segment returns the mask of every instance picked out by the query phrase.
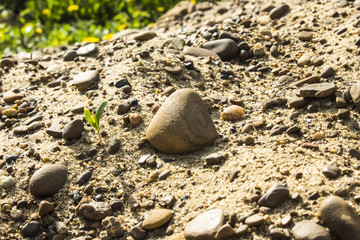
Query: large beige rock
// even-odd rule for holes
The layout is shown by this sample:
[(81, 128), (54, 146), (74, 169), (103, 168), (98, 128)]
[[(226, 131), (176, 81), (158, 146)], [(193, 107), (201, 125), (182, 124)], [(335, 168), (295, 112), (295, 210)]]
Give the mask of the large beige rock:
[(198, 150), (205, 146), (214, 142), (218, 134), (206, 107), (200, 96), (193, 90), (188, 89), (183, 89), (175, 92), (170, 96), (160, 108), (148, 126), (146, 133), (146, 137), (152, 146), (161, 151), (168, 153), (183, 153)]

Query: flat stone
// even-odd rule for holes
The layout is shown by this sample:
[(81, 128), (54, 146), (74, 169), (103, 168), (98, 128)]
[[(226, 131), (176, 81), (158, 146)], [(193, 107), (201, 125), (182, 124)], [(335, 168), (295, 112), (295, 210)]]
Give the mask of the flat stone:
[(97, 44), (93, 43), (88, 43), (90, 44), (86, 44), (86, 45), (81, 47), (76, 51), (77, 55), (81, 56), (85, 56), (93, 54), (97, 52)]
[(199, 95), (194, 90), (188, 89), (183, 89), (172, 93), (158, 111), (151, 121), (146, 131), (146, 137), (152, 146), (161, 151), (169, 153), (183, 153), (198, 150), (211, 143), (217, 138), (217, 132), (209, 114), (206, 106)]
[(285, 125), (275, 125), (271, 130), (270, 132), (270, 136), (280, 135), (281, 134), (287, 130), (289, 128)]
[(282, 4), (274, 8), (269, 12), (269, 16), (272, 20), (281, 18), (286, 12), (290, 10), (290, 7), (286, 4)]
[(331, 83), (325, 83), (320, 83), (310, 84), (305, 86), (300, 89), (300, 95), (303, 97), (313, 97), (322, 98), (327, 97), (333, 95), (336, 91), (337, 88), (335, 84)]
[(297, 62), (298, 66), (302, 67), (306, 65), (309, 65), (310, 63), (310, 56), (305, 54), (306, 55), (303, 55), (299, 58)]
[(154, 229), (159, 227), (165, 224), (171, 219), (172, 215), (172, 214), (171, 210), (165, 209), (157, 209), (150, 212), (150, 214), (145, 217), (143, 223), (142, 222), (142, 227), (147, 230)]
[(260, 215), (258, 214), (256, 214), (251, 216), (247, 218), (246, 217), (245, 224), (247, 224), (249, 226), (257, 226), (261, 225), (265, 223), (265, 219)]
[[(59, 130), (60, 129), (53, 127), (49, 127), (51, 128), (46, 129), (46, 133), (51, 136), (55, 138), (62, 138), (63, 131)], [(26, 127), (26, 131), (27, 131), (27, 127), (25, 126)]]
[(230, 224), (223, 224), (225, 225), (221, 226), (215, 236), (216, 239), (219, 240), (224, 240), (228, 239), (232, 237), (236, 234), (235, 230), (232, 228)]
[(331, 67), (329, 66), (325, 66), (321, 72), (320, 76), (323, 78), (327, 78), (333, 76), (335, 74), (335, 70)]
[(302, 149), (303, 148), (315, 150), (319, 150), (319, 145), (312, 143), (305, 143), (301, 144)]
[(353, 101), (355, 105), (359, 110), (360, 106), (360, 82), (359, 82), (355, 83), (355, 84), (351, 86), (350, 91), (351, 98)]
[(104, 202), (92, 202), (90, 203), (83, 204), (79, 207), (78, 214), (81, 216), (89, 220), (96, 221), (100, 221), (106, 217), (112, 214), (112, 210), (110, 205)]
[(136, 240), (138, 240), (145, 239), (147, 234), (146, 230), (140, 226), (142, 225), (140, 224), (138, 225), (137, 225), (130, 230), (130, 236)]
[(321, 77), (317, 75), (313, 75), (315, 76), (311, 76), (295, 82), (291, 84), (290, 83), (290, 87), (294, 87), (295, 86), (300, 87), (306, 84), (318, 83), (320, 81)]
[(338, 239), (343, 240), (360, 240), (360, 218), (352, 207), (341, 198), (336, 196), (330, 196), (321, 203), (319, 211), (320, 215), (324, 222), (325, 226), (329, 228), (331, 232), (335, 234)]
[(301, 108), (305, 106), (309, 103), (309, 99), (301, 97), (297, 97), (292, 99), (288, 102), (288, 107), (290, 108), (294, 108), (296, 109)]
[(12, 118), (17, 116), (18, 112), (16, 109), (12, 108), (8, 109), (6, 109), (2, 111), (2, 115), (3, 115), (9, 118)]
[(73, 61), (77, 56), (78, 58), (78, 56), (77, 52), (73, 50), (68, 50), (70, 51), (66, 51), (64, 54), (63, 59), (65, 61)]
[(301, 31), (298, 35), (299, 40), (304, 41), (311, 41), (313, 38), (313, 32), (305, 31)]
[(144, 41), (149, 40), (157, 36), (156, 32), (152, 31), (142, 31), (138, 33), (134, 35), (133, 34), (133, 39), (139, 41)]
[(326, 177), (331, 178), (337, 178), (340, 174), (340, 170), (337, 166), (331, 165), (327, 166), (322, 170), (322, 172)]
[(212, 57), (220, 59), (219, 55), (213, 51), (204, 48), (194, 47), (185, 47), (183, 51), (184, 54), (187, 55), (191, 55), (199, 57), (207, 57), (212, 56)]
[(211, 41), (204, 43), (203, 47), (206, 49), (213, 51), (223, 60), (229, 60), (238, 56), (238, 50), (237, 45), (235, 41), (231, 39), (221, 39), (217, 40)]
[(81, 138), (81, 133), (84, 129), (84, 123), (79, 119), (75, 119), (66, 126), (63, 131), (62, 136), (64, 139), (69, 141)]
[(85, 91), (92, 88), (97, 85), (97, 84), (99, 80), (99, 72), (95, 70), (90, 70), (83, 72), (73, 76), (74, 82), (73, 80), (73, 85), (80, 91)]
[(27, 237), (32, 238), (36, 236), (40, 230), (40, 223), (36, 221), (30, 221), (30, 222), (24, 225), (21, 231), (22, 235), (25, 237)]
[(29, 182), (29, 186), (31, 194), (35, 196), (42, 197), (46, 197), (51, 196), (59, 191), (65, 183), (67, 179), (68, 172), (65, 166), (54, 164), (52, 165), (46, 165), (41, 168), (34, 173), (31, 177)]
[(298, 126), (297, 125), (293, 126), (287, 129), (286, 133), (289, 134), (295, 134), (300, 132), (301, 130), (302, 129)]
[(11, 176), (9, 176), (5, 178), (1, 181), (1, 186), (6, 189), (9, 189), (15, 186), (16, 184), (16, 180)]
[(24, 94), (9, 92), (5, 93), (4, 92), (3, 99), (6, 104), (7, 103), (13, 103), (17, 100), (24, 98)]
[(205, 212), (201, 214), (196, 217), (190, 222), (187, 225), (184, 232), (185, 234), (185, 238), (188, 240), (215, 240), (215, 236), (218, 231), (223, 224), (224, 220), (224, 211), (221, 209), (213, 209)]
[(108, 150), (109, 154), (116, 154), (120, 148), (121, 144), (120, 140), (118, 139), (113, 139), (109, 144)]
[(44, 201), (41, 201), (39, 205), (39, 209), (38, 213), (40, 217), (42, 217), (55, 210), (54, 204), (51, 202), (43, 200)]
[(351, 148), (347, 151), (349, 151), (350, 156), (354, 157), (359, 160), (360, 160), (360, 151), (356, 149), (352, 148)]
[(14, 134), (17, 135), (26, 134), (28, 131), (28, 127), (23, 125), (22, 125), (15, 127), (13, 130)]
[(289, 197), (289, 192), (288, 188), (283, 185), (279, 184), (275, 184), (259, 199), (258, 204), (261, 206), (266, 206), (272, 208), (276, 207), (277, 206)]
[(90, 171), (86, 171), (84, 172), (77, 178), (76, 183), (77, 184), (81, 186), (88, 182), (91, 179), (92, 175), (92, 171), (88, 170)]
[(171, 67), (168, 66), (164, 67), (164, 70), (169, 73), (175, 75), (177, 75), (181, 73), (182, 71), (182, 70), (181, 66), (173, 66)]
[(213, 153), (209, 155), (207, 155), (204, 159), (205, 163), (208, 165), (217, 165), (221, 163), (225, 158), (225, 157), (223, 154), (219, 153)]
[(293, 235), (296, 240), (331, 240), (331, 237), (328, 231), (322, 226), (314, 222), (308, 220), (304, 220), (295, 224), (295, 225), (292, 229)]
[(57, 63), (49, 65), (47, 69), (46, 70), (48, 73), (53, 74), (59, 74), (57, 75), (65, 74), (67, 71), (67, 67), (63, 64), (58, 64)]

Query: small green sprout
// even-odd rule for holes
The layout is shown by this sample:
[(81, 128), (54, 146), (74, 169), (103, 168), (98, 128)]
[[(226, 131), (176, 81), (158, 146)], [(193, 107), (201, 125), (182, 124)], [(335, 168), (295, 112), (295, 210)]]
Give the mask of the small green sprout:
[(92, 110), (92, 115), (90, 112), (85, 106), (84, 110), (84, 114), (86, 119), (91, 126), (97, 131), (101, 145), (104, 145), (101, 137), (99, 125), (100, 121), (101, 115), (108, 103), (108, 101), (103, 101), (96, 111), (96, 115)]

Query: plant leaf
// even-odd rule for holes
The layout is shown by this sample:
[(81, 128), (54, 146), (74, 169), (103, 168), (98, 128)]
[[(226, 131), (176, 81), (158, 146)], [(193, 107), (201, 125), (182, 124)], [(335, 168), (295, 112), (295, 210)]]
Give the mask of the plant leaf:
[(84, 114), (86, 119), (91, 126), (96, 129), (96, 127), (95, 123), (92, 118), (91, 115), (90, 111), (85, 106), (84, 110)]
[(102, 102), (100, 106), (98, 108), (96, 112), (95, 119), (95, 123), (97, 126), (99, 130), (99, 124), (101, 116), (102, 113), (106, 106), (107, 106), (108, 102), (109, 101), (105, 101), (103, 102)]

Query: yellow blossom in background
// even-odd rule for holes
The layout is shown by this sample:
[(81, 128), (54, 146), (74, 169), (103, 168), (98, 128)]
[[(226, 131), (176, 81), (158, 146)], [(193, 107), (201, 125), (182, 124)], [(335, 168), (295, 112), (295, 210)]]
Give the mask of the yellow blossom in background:
[(70, 5), (68, 8), (68, 12), (78, 11), (79, 10), (79, 6), (77, 5)]
[(157, 11), (162, 12), (164, 11), (164, 7), (161, 7), (161, 6), (157, 8)]
[(46, 9), (43, 9), (42, 13), (45, 15), (50, 15), (51, 12), (50, 11), (47, 7)]
[(191, 3), (196, 4), (196, 0), (190, 0)]
[(36, 28), (35, 31), (37, 34), (42, 34), (43, 33), (43, 29), (41, 28)]
[(118, 31), (121, 31), (127, 28), (129, 24), (127, 23), (125, 23), (123, 24), (118, 27)]
[(102, 38), (105, 40), (109, 40), (115, 35), (113, 33), (109, 33), (107, 34)]
[(151, 27), (155, 27), (156, 25), (156, 23), (149, 23), (148, 26)]
[(82, 42), (84, 43), (85, 42), (96, 43), (100, 41), (100, 39), (96, 37), (87, 37), (83, 39)]

